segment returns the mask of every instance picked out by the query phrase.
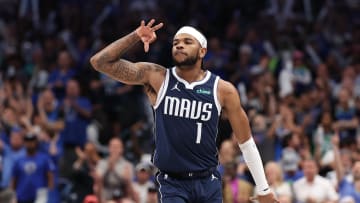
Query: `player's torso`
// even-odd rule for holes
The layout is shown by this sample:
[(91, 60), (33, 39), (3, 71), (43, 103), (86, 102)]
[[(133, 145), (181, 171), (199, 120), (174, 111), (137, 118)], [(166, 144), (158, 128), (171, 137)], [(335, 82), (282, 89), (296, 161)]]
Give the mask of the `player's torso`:
[(217, 86), (219, 78), (207, 71), (206, 76), (201, 80), (190, 84), (175, 74), (175, 68), (168, 70), (164, 83), (159, 93), (157, 104), (154, 106), (156, 125), (155, 129), (156, 137), (156, 150), (154, 156), (154, 162), (161, 170), (175, 172), (179, 172), (203, 170), (217, 165), (217, 152), (216, 145), (217, 127), (220, 111), (220, 105), (217, 99)]

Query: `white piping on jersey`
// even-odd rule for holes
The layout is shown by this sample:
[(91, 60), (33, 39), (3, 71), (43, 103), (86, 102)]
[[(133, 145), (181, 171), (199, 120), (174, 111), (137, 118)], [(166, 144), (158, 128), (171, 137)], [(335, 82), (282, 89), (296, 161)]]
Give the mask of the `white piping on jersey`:
[[(218, 157), (219, 157), (219, 150), (217, 146), (216, 149), (215, 157), (217, 160), (217, 168), (220, 164), (220, 161)], [(216, 128), (216, 135), (214, 141), (214, 143), (216, 143), (218, 135), (219, 128), (217, 124)], [(219, 115), (218, 119), (219, 119), (221, 119)], [(216, 122), (218, 123), (219, 121), (219, 120)]]
[(156, 178), (157, 181), (159, 185), (159, 190), (158, 188), (160, 195), (160, 203), (162, 203), (162, 197), (161, 188), (161, 184), (159, 180), (159, 177), (161, 173), (158, 173), (157, 177)]
[(167, 68), (166, 73), (166, 75), (164, 80), (161, 85), (159, 92), (158, 92), (155, 104), (153, 107), (155, 109), (157, 109), (164, 97), (167, 90), (169, 81), (169, 76), (170, 72)]
[(217, 76), (214, 83), (213, 92), (215, 104), (217, 108), (218, 112), (218, 115), (220, 115), (221, 111), (221, 106), (219, 101), (217, 92), (219, 80), (219, 76)]
[(193, 89), (196, 85), (200, 85), (205, 83), (210, 79), (211, 73), (208, 71), (206, 71), (206, 75), (202, 80), (198, 81), (197, 81), (190, 83), (187, 81), (183, 79), (179, 76), (177, 75), (176, 71), (176, 67), (173, 67), (172, 70), (172, 72), (175, 78), (180, 82), (184, 84), (186, 89)]

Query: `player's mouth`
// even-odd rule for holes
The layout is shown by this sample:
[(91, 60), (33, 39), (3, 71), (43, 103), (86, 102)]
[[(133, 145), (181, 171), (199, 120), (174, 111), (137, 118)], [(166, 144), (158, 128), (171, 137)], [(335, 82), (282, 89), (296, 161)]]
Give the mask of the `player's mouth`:
[(179, 51), (175, 51), (174, 55), (176, 56), (177, 55), (182, 55), (187, 56), (187, 54), (183, 52)]

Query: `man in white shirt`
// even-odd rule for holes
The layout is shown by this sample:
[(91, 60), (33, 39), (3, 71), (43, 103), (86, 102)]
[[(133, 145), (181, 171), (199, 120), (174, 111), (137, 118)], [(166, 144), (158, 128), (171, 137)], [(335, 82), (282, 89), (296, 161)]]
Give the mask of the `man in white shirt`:
[(338, 195), (330, 181), (318, 175), (318, 168), (316, 162), (313, 160), (305, 160), (303, 163), (303, 167), (304, 177), (297, 180), (294, 184), (294, 189), (295, 195), (297, 202), (302, 203), (315, 203), (320, 202), (335, 203), (338, 199)]
[(150, 164), (151, 163), (146, 163), (140, 162), (136, 167), (136, 181), (132, 184), (134, 185), (134, 189), (137, 193), (139, 195), (140, 203), (146, 203), (147, 201), (147, 197), (149, 188), (155, 187), (155, 184), (150, 180), (152, 171)]

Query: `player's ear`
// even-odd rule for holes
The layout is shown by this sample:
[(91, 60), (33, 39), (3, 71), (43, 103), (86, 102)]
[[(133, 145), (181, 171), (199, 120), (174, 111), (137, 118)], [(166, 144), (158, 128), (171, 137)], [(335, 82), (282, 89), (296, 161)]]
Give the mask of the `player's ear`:
[(207, 52), (207, 48), (200, 48), (199, 52), (201, 52), (199, 54), (200, 58), (204, 58)]

